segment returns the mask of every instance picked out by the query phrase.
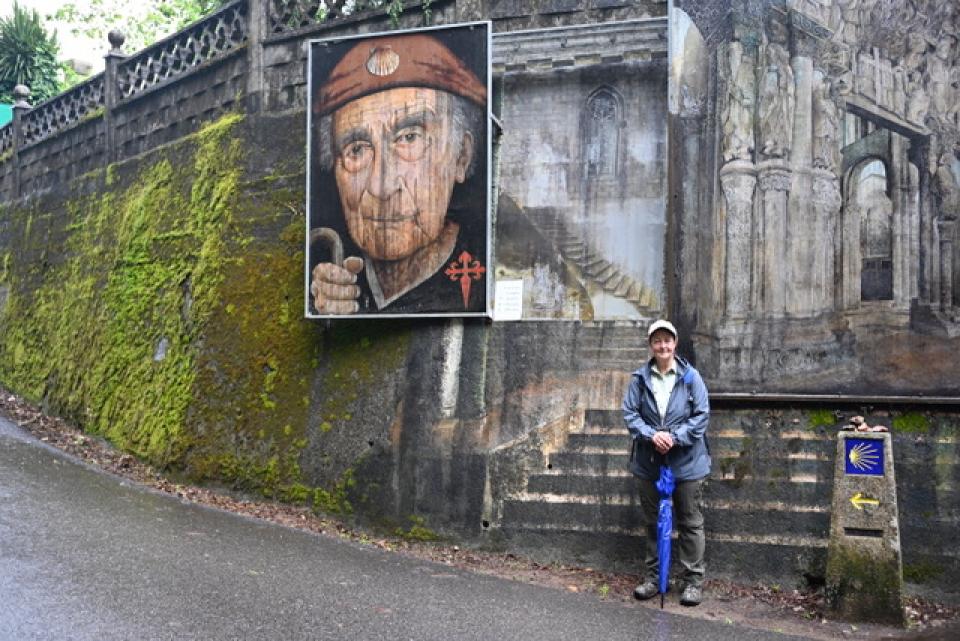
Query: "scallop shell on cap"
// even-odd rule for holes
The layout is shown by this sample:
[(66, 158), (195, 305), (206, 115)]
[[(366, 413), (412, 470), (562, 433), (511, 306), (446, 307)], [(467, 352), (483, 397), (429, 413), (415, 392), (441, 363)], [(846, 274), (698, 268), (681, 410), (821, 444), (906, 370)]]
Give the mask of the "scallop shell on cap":
[(367, 71), (376, 76), (388, 76), (394, 73), (400, 65), (400, 56), (389, 46), (375, 47), (371, 52), (366, 64)]

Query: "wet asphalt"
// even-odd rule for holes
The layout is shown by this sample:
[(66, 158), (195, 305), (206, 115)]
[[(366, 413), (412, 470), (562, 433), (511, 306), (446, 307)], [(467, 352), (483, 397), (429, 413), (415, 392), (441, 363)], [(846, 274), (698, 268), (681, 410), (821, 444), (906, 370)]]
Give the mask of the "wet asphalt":
[(208, 508), (196, 506), (96, 471), (33, 439), (4, 419), (0, 419), (0, 641), (222, 641), (404, 640), (579, 641), (590, 639), (747, 641), (800, 639), (670, 613), (471, 573), (405, 557), (350, 541), (306, 533)]

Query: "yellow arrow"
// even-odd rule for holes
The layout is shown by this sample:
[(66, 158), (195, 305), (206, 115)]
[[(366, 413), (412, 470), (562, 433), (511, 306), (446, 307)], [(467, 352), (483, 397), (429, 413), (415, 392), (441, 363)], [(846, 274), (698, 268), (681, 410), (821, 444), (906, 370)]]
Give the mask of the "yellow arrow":
[(868, 506), (875, 507), (879, 506), (879, 500), (874, 498), (867, 497), (858, 491), (850, 500), (853, 506), (859, 510), (862, 510), (864, 506)]

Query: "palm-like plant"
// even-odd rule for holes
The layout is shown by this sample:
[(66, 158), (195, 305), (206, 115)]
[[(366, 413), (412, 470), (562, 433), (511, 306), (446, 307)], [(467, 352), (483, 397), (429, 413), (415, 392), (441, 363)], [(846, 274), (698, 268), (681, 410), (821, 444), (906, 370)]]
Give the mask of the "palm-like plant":
[(12, 90), (18, 84), (23, 84), (29, 87), (32, 95), (31, 99), (34, 105), (59, 93), (57, 55), (59, 47), (55, 31), (49, 34), (42, 23), (38, 11), (25, 9), (14, 0), (12, 15), (0, 17), (0, 103), (13, 103)]

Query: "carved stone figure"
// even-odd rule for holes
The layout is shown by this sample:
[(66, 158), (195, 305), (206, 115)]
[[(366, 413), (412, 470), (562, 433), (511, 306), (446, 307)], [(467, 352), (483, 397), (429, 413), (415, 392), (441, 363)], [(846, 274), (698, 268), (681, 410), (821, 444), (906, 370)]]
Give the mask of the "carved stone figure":
[(940, 215), (943, 219), (954, 220), (960, 217), (960, 177), (955, 172), (955, 165), (960, 165), (952, 151), (946, 148), (938, 157), (935, 171), (934, 180), (936, 191), (939, 197)]
[(796, 102), (794, 76), (787, 47), (787, 34), (786, 27), (775, 19), (769, 23), (769, 39), (762, 47), (763, 72), (759, 98), (759, 119), (762, 153), (768, 157), (786, 157), (792, 146), (794, 111)]
[(926, 56), (928, 49), (928, 43), (921, 32), (911, 32), (907, 37), (906, 52), (899, 66), (899, 70), (902, 74), (906, 96), (906, 119), (913, 122), (922, 124), (928, 112), (930, 100), (924, 85), (924, 73)]
[(824, 80), (816, 89), (813, 96), (814, 117), (813, 122), (813, 167), (835, 171), (838, 163), (837, 159), (838, 153), (839, 110), (832, 96), (830, 81)]
[(727, 100), (723, 116), (723, 158), (725, 162), (737, 159), (742, 160), (751, 160), (755, 144), (753, 130), (753, 110), (755, 101), (754, 74), (753, 62), (749, 57), (744, 55), (743, 46), (738, 42), (731, 42), (728, 49), (728, 85)]
[(943, 34), (938, 41), (933, 55), (928, 56), (926, 66), (926, 76), (927, 92), (929, 93), (933, 114), (942, 125), (949, 125), (957, 111), (957, 93), (953, 83), (957, 76), (957, 69), (954, 65), (954, 49), (958, 38), (949, 34)]
[(830, 24), (833, 31), (835, 40), (856, 50), (859, 44), (861, 24), (860, 0), (836, 0)]

